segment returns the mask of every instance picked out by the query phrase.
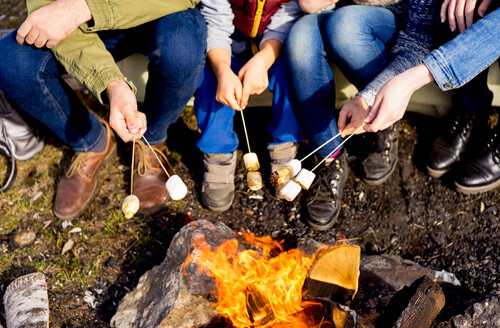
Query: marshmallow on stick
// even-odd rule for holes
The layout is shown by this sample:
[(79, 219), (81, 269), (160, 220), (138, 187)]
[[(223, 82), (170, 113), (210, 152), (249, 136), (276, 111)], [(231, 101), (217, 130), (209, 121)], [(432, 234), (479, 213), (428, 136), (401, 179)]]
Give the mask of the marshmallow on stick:
[(140, 207), (140, 202), (137, 196), (133, 195), (128, 195), (124, 200), (122, 203), (122, 211), (124, 214), (125, 218), (129, 219), (133, 217)]

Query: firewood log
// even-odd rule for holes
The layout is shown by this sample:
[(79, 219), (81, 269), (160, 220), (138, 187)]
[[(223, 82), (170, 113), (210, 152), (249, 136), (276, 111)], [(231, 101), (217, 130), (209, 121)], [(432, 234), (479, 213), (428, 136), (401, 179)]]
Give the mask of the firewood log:
[(45, 276), (41, 273), (32, 273), (21, 277), (13, 281), (7, 288), (4, 297), (4, 302), (6, 317), (6, 322), (7, 328), (19, 328), (23, 327), (38, 328), (49, 328), (49, 311), (47, 289), (45, 280)]

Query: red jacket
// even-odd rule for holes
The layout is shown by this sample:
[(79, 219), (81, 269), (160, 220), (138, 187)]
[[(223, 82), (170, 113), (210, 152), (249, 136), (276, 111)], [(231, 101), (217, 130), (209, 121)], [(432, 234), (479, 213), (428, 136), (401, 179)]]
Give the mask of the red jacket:
[(254, 37), (262, 33), (268, 25), (273, 14), (279, 9), (280, 5), (285, 4), (291, 0), (229, 0), (235, 15), (234, 22), (235, 27), (247, 37)]

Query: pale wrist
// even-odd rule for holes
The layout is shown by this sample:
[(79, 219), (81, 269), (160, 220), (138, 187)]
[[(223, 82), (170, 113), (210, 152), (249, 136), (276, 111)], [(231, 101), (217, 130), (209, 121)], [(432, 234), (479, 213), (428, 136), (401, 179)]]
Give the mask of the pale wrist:
[(406, 72), (408, 76), (406, 80), (410, 85), (411, 91), (415, 91), (427, 84), (434, 81), (434, 79), (432, 75), (428, 69), (424, 64), (420, 64), (410, 69)]
[(80, 25), (85, 23), (91, 20), (92, 19), (92, 15), (90, 9), (90, 8), (87, 3), (86, 0), (66, 0), (69, 1), (70, 5), (77, 10), (78, 20), (78, 24)]

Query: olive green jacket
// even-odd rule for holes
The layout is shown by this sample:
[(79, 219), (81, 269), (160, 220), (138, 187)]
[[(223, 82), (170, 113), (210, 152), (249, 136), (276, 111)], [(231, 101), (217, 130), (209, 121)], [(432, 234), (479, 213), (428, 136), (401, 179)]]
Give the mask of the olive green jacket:
[[(105, 30), (124, 29), (132, 28), (172, 13), (195, 7), (199, 0), (97, 0), (86, 0), (93, 18), (91, 22), (85, 23), (58, 44), (52, 50), (58, 61), (64, 66), (68, 73), (84, 85), (103, 103), (102, 93), (110, 82), (119, 79), (125, 80), (135, 92), (135, 86), (123, 76), (112, 56), (106, 49), (96, 32)], [(27, 0), (28, 13), (32, 12), (56, 0)]]

